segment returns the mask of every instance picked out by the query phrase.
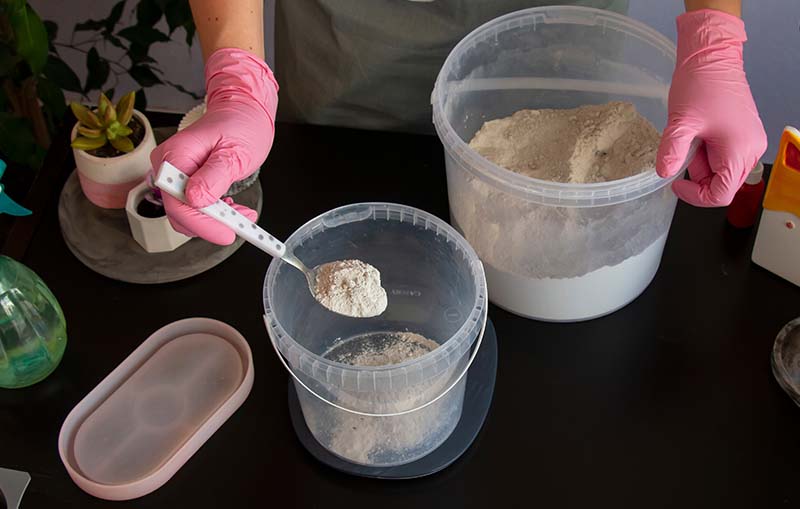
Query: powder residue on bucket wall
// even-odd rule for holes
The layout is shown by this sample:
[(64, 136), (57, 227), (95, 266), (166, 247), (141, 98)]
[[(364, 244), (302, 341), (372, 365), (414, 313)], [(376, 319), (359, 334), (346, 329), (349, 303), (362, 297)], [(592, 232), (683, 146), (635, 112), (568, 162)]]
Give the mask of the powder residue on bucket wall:
[[(458, 420), (441, 412), (454, 412), (457, 406), (447, 403), (448, 396), (424, 409), (395, 417), (368, 417), (334, 409), (327, 406), (304, 409), (305, 419), (314, 436), (321, 440), (326, 448), (345, 459), (359, 464), (370, 465), (383, 463), (388, 456), (396, 460), (404, 455), (410, 457), (428, 441), (443, 432), (449, 433), (452, 429), (442, 429), (442, 424)], [(436, 342), (415, 333), (405, 332), (389, 332), (365, 335), (339, 343), (324, 355), (327, 359), (351, 365), (364, 366), (377, 366), (397, 364), (421, 357), (439, 346)], [(433, 399), (444, 389), (451, 378), (450, 371), (430, 382), (425, 382), (394, 391), (362, 393), (341, 393), (336, 403), (347, 408), (364, 408), (366, 397), (368, 406), (376, 410), (371, 413), (390, 413), (411, 409)]]

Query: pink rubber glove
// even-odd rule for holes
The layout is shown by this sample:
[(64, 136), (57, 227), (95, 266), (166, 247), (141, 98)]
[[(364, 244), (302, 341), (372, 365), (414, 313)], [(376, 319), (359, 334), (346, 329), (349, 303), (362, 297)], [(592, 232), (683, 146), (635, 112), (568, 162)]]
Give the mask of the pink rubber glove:
[(685, 13), (677, 18), (678, 38), (676, 66), (669, 95), (669, 118), (658, 152), (656, 165), (657, 173), (662, 177), (670, 177), (679, 172), (695, 137), (703, 141), (688, 169), (691, 180), (678, 180), (673, 185), (673, 190), (679, 198), (695, 206), (707, 207), (724, 206), (729, 204), (749, 173), (766, 150), (767, 139), (744, 72), (742, 48), (746, 38), (744, 23), (740, 18), (720, 11), (707, 9)]
[[(163, 193), (164, 208), (175, 230), (190, 236), (196, 235), (216, 244), (227, 245), (235, 240), (235, 232), (197, 210), (214, 203), (226, 192), (232, 183), (253, 174), (265, 160), (273, 142), (278, 86), (270, 69), (263, 60), (243, 50), (224, 48), (216, 51), (207, 59), (205, 67), (207, 99), (207, 110), (201, 119), (176, 134), (154, 149), (150, 157), (155, 172), (165, 159), (190, 176), (186, 189), (187, 205)], [(233, 203), (229, 198), (225, 200), (238, 211), (253, 221), (258, 217), (254, 210)]]

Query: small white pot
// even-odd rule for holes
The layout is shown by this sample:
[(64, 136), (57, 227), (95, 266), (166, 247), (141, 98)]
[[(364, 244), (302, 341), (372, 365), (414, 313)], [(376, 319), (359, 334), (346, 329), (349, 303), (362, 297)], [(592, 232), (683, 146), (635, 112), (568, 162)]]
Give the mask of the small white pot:
[[(151, 170), (150, 155), (151, 151), (156, 147), (155, 137), (148, 120), (142, 113), (134, 109), (134, 116), (143, 124), (145, 131), (144, 138), (134, 150), (126, 154), (111, 158), (97, 157), (89, 154), (83, 150), (73, 149), (74, 156), (82, 189), (87, 198), (96, 205), (103, 208), (118, 209), (125, 208), (128, 194), (133, 188), (143, 181), (145, 176)], [(71, 140), (77, 137), (77, 122), (72, 131)]]
[(149, 218), (141, 216), (137, 211), (137, 207), (144, 198), (149, 189), (149, 184), (145, 181), (135, 187), (129, 192), (125, 208), (133, 238), (149, 253), (155, 253), (173, 251), (188, 241), (189, 237), (175, 231), (172, 227), (166, 215), (158, 218)]

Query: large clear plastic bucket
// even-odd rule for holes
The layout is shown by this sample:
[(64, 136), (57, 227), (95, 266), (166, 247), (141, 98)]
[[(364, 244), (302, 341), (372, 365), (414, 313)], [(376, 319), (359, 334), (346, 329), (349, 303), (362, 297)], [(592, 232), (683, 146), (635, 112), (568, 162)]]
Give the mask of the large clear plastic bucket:
[(589, 184), (558, 183), (530, 178), (498, 167), (467, 146), (484, 121), (508, 116), (521, 109), (569, 108), (612, 101), (629, 101), (660, 130), (667, 121), (667, 93), (675, 61), (675, 46), (659, 32), (624, 16), (592, 8), (556, 6), (523, 10), (492, 20), (469, 34), (451, 52), (439, 74), (432, 96), (434, 125), (445, 149), (448, 188), (452, 221), (479, 254), (486, 271), (490, 299), (499, 306), (523, 316), (552, 321), (577, 321), (605, 315), (627, 305), (647, 287), (658, 268), (676, 204), (668, 179), (660, 179), (652, 169), (622, 180)]
[[(465, 373), (479, 344), (472, 348), (485, 326), (487, 308), (485, 279), (481, 263), (472, 248), (453, 228), (434, 216), (408, 206), (380, 203), (348, 205), (321, 215), (297, 230), (286, 242), (287, 248), (310, 267), (335, 260), (358, 258), (378, 268), (388, 295), (388, 309), (378, 317), (357, 320), (330, 312), (313, 299), (303, 274), (279, 259), (270, 263), (264, 287), (265, 320), (270, 338), (295, 379), (295, 385), (306, 424), (318, 442), (334, 454), (353, 463), (374, 466), (392, 466), (411, 462), (431, 452), (449, 437), (461, 416), (466, 378)], [(420, 357), (387, 366), (356, 366), (333, 361), (325, 355), (338, 346), (379, 333), (414, 332), (438, 343), (438, 347)]]

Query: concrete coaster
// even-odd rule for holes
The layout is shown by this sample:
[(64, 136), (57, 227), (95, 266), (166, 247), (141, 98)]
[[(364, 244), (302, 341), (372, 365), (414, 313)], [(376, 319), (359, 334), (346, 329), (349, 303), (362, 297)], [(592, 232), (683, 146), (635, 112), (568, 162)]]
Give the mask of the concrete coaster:
[[(97, 273), (113, 279), (132, 283), (153, 284), (182, 280), (211, 269), (232, 255), (245, 241), (239, 238), (230, 246), (217, 246), (196, 237), (172, 252), (160, 253), (147, 253), (132, 237), (125, 210), (113, 210), (100, 208), (87, 201), (81, 189), (75, 170), (68, 179), (61, 193), (58, 212), (62, 234), (69, 249), (82, 263)], [(236, 202), (256, 210), (260, 214), (262, 206), (262, 189), (259, 181), (234, 197)]]

